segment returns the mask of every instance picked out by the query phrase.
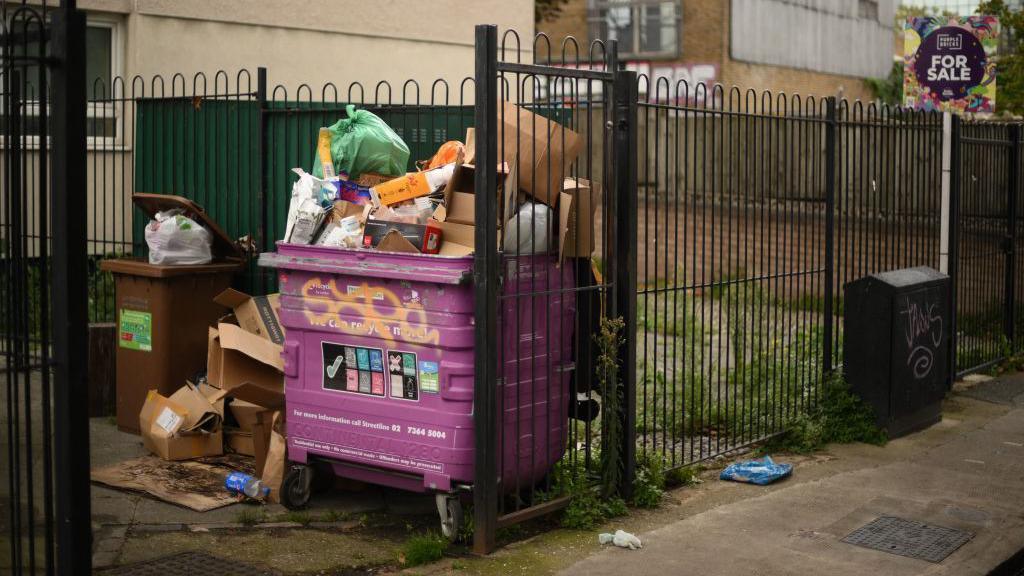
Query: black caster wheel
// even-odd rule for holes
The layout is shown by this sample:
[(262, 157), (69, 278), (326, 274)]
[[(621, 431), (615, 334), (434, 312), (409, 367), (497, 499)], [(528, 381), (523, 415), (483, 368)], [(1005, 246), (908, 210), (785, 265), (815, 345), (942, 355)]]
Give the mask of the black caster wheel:
[(299, 510), (305, 508), (309, 501), (311, 493), (312, 481), (314, 474), (313, 468), (305, 465), (295, 465), (290, 467), (283, 479), (281, 489), (281, 504), (290, 510)]
[(435, 497), (440, 519), (442, 533), (450, 542), (454, 542), (459, 538), (459, 533), (463, 525), (463, 512), (461, 503), (459, 499), (456, 495), (448, 494), (437, 494)]

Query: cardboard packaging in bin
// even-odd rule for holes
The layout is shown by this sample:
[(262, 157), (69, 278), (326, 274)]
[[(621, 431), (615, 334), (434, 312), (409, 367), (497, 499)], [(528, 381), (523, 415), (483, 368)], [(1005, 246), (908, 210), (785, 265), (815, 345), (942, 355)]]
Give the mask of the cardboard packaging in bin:
[[(500, 113), (501, 133), (499, 137), (499, 153), (511, 166), (514, 161), (518, 179), (518, 187), (539, 201), (553, 207), (557, 204), (563, 181), (568, 174), (569, 167), (578, 157), (583, 141), (579, 134), (564, 126), (509, 102), (503, 102), (503, 109)], [(519, 160), (515, 162), (517, 153)]]
[(169, 397), (164, 397), (155, 390), (150, 390), (139, 416), (141, 433), (145, 447), (165, 460), (184, 460), (207, 456), (215, 456), (223, 453), (223, 436), (221, 427), (223, 416), (223, 393), (210, 387), (205, 387), (205, 393), (191, 385), (185, 385)]
[(560, 225), (560, 260), (566, 257), (591, 258), (596, 244), (594, 236), (596, 208), (601, 204), (601, 189), (598, 183), (579, 178), (568, 178), (564, 180), (559, 207)]

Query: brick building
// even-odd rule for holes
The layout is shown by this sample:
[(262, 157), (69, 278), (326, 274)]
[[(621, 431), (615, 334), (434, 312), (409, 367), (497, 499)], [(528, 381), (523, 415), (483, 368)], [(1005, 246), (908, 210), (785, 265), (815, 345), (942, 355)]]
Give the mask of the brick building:
[[(872, 96), (862, 79), (887, 76), (891, 68), (895, 0), (568, 0), (555, 18), (537, 23), (537, 30), (547, 33), (555, 45), (567, 34), (588, 43), (595, 38), (615, 38), (619, 40), (620, 59), (639, 72), (670, 79), (673, 84), (684, 79), (692, 86), (699, 82), (817, 96), (834, 96), (870, 101)], [(561, 58), (557, 48), (554, 60)]]

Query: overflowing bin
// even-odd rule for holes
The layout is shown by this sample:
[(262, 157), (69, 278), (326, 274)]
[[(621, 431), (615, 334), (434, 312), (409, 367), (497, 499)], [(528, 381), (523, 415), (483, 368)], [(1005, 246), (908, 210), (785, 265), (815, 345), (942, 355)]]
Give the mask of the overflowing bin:
[(152, 264), (145, 259), (133, 258), (110, 259), (100, 262), (101, 269), (112, 273), (114, 278), (118, 345), (116, 355), (116, 419), (119, 430), (139, 434), (139, 414), (150, 389), (168, 396), (179, 389), (185, 380), (204, 368), (207, 357), (207, 329), (225, 310), (213, 298), (230, 286), (233, 275), (242, 270), (245, 264), (241, 250), (206, 214), (202, 208), (189, 200), (180, 196), (138, 193), (133, 195), (133, 203), (151, 218), (158, 212), (180, 209), (212, 234), (213, 261), (206, 264), (183, 265), (171, 264)]
[[(301, 507), (308, 499), (313, 474), (328, 469), (335, 475), (413, 491), (436, 493), (444, 533), (455, 534), (462, 516), (457, 490), (474, 482), (474, 303), (472, 279), (473, 258), (436, 256), (279, 243), (276, 252), (263, 254), (258, 263), (278, 270), (281, 298), (280, 318), (286, 329), (284, 358), (288, 459), (294, 463), (284, 480), (280, 496), (287, 507)], [(500, 337), (499, 434), (503, 435), (499, 485), (506, 492), (536, 484), (562, 455), (566, 447), (575, 304), (574, 291), (560, 290), (574, 285), (572, 266), (558, 266), (556, 258), (546, 254), (505, 258), (504, 294), (499, 311)]]

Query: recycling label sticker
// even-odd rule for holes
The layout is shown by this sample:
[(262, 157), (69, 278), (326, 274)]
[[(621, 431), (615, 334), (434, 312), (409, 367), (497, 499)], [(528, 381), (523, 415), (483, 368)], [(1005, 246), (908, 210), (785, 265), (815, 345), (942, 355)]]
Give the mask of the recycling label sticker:
[(322, 387), (326, 390), (348, 392), (381, 397), (385, 396), (385, 377), (382, 360), (383, 356), (382, 350), (349, 346), (322, 341), (323, 379)]
[(419, 381), (417, 371), (416, 355), (412, 353), (389, 350), (387, 355), (388, 363), (388, 370), (391, 398), (414, 401), (419, 401)]
[(119, 347), (128, 349), (148, 352), (152, 350), (152, 313), (126, 309), (121, 309), (119, 316)]
[(420, 388), (423, 393), (439, 393), (439, 368), (437, 362), (429, 361), (419, 361), (419, 370)]

